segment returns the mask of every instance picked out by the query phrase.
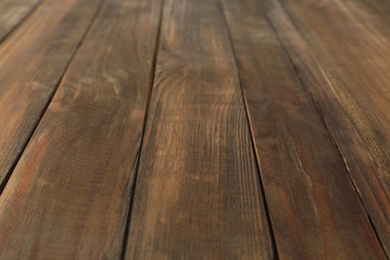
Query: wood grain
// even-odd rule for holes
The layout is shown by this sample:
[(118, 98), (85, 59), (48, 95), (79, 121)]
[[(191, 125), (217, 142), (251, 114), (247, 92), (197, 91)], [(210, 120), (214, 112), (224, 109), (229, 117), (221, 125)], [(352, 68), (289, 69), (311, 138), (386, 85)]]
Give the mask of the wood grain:
[(279, 257), (283, 259), (321, 259), (325, 254), (328, 259), (357, 259), (384, 258), (383, 251), (337, 149), (327, 131), (310, 95), (306, 90), (290, 61), (288, 54), (283, 48), (264, 15), (265, 11), (260, 1), (254, 0), (237, 1), (222, 0), (233, 41), (253, 135), (256, 145), (261, 174), (268, 205)]
[(168, 0), (165, 5), (154, 87), (152, 94), (134, 199), (126, 255), (126, 259), (213, 259), (240, 258), (266, 259), (273, 258), (273, 251), (249, 130), (232, 51), (219, 4), (215, 1), (197, 0), (176, 1)]
[[(389, 167), (389, 110), (388, 94), (386, 90), (388, 84), (386, 72), (390, 66), (387, 49), (373, 39), (370, 34), (353, 20), (340, 11), (339, 7), (332, 1), (326, 1), (322, 7), (312, 1), (307, 1), (305, 6), (293, 1), (285, 1), (290, 18), (278, 1), (266, 1), (268, 15), (289, 52), (300, 75), (311, 93), (332, 137), (337, 145), (352, 178), (360, 194), (365, 207), (388, 254), (390, 246), (390, 231), (389, 218), (390, 214)], [(326, 17), (332, 17), (331, 21)]]
[[(0, 259), (117, 259), (121, 256), (127, 216), (130, 202), (129, 196), (137, 163), (156, 41), (160, 11), (160, 1), (131, 0), (131, 1), (109, 0), (104, 5), (88, 35), (72, 61), (56, 94), (13, 173), (0, 199)], [(85, 16), (94, 4), (90, 1), (74, 1), (72, 5), (66, 4), (72, 7), (72, 17)], [(77, 20), (68, 20), (69, 26), (77, 26)]]
[(68, 63), (81, 40), (98, 7), (96, 0), (66, 0), (60, 1), (48, 0), (37, 7), (33, 14), (29, 17), (0, 46), (0, 116), (1, 120), (0, 131), (0, 193), (3, 188), (4, 181), (9, 175), (16, 161), (20, 155), (46, 107), (61, 78)]
[(21, 21), (27, 17), (36, 7), (42, 0), (2, 0), (0, 3), (0, 42), (15, 28), (19, 25)]
[(356, 24), (361, 26), (363, 30), (365, 30), (367, 35), (371, 35), (371, 39), (375, 41), (386, 48), (390, 49), (390, 5), (390, 1), (376, 0), (336, 0), (336, 4), (338, 4), (340, 9), (347, 15), (352, 19), (355, 20)]

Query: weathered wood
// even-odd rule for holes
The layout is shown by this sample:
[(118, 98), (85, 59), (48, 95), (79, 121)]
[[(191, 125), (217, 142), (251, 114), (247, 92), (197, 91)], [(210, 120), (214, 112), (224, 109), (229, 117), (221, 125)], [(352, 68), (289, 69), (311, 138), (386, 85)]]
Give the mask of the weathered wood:
[(36, 7), (41, 0), (2, 0), (0, 3), (0, 42), (4, 38), (24, 20)]
[(134, 199), (126, 255), (126, 259), (183, 259), (272, 258), (273, 252), (249, 130), (232, 51), (219, 4), (213, 0), (189, 0), (181, 1), (167, 0), (165, 6), (154, 88), (152, 94)]
[(336, 4), (338, 4), (340, 9), (347, 15), (352, 19), (355, 20), (356, 24), (361, 26), (363, 31), (368, 35), (370, 35), (372, 40), (390, 50), (390, 2), (381, 0), (335, 0)]
[(390, 124), (390, 112), (389, 93), (386, 89), (389, 85), (387, 78), (390, 61), (388, 52), (384, 46), (373, 39), (370, 34), (353, 20), (340, 11), (339, 7), (332, 1), (323, 2), (323, 7), (309, 0), (305, 6), (293, 1), (286, 1), (286, 7), (293, 20), (292, 22), (277, 0), (266, 1), (269, 16), (291, 56), (300, 74), (313, 97), (332, 137), (335, 141), (373, 223), (388, 254), (390, 247), (390, 205), (389, 201), (390, 193), (389, 187), (390, 159), (389, 152)]
[(336, 147), (328, 134), (321, 117), (318, 113), (310, 95), (306, 90), (289, 59), (288, 53), (284, 50), (264, 15), (265, 11), (260, 1), (252, 0), (235, 1), (231, 0), (222, 0), (233, 41), (250, 121), (258, 156), (259, 164), (279, 257), (283, 259), (321, 259), (325, 254), (328, 259), (355, 259), (384, 258), (383, 251)]
[(45, 109), (62, 75), (77, 46), (80, 42), (98, 7), (97, 2), (93, 0), (66, 0), (62, 1), (48, 0), (38, 6), (34, 13), (25, 20), (0, 46), (0, 117), (1, 121), (0, 128), (0, 193), (3, 188), (4, 180), (8, 176)]
[[(109, 0), (104, 5), (89, 33), (70, 65), (58, 90), (11, 177), (0, 199), (0, 258), (5, 259), (119, 259), (122, 252), (127, 217), (130, 201), (129, 197), (138, 156), (156, 43), (160, 11), (160, 1), (148, 0), (135, 0), (129, 1)], [(96, 1), (55, 1), (57, 8), (69, 8), (72, 15), (68, 17), (66, 30), (76, 27), (81, 31), (86, 29), (78, 18), (82, 16), (84, 21), (96, 6)], [(61, 55), (54, 56), (62, 61), (64, 49), (56, 43), (54, 52), (60, 47)], [(41, 102), (35, 95), (31, 102)], [(68, 34), (63, 29), (57, 34)], [(42, 91), (41, 85), (36, 85), (37, 90)]]
[[(390, 256), (390, 84), (388, 80), (390, 57), (389, 1), (370, 0), (102, 0), (0, 0), (0, 194), (0, 259), (199, 258), (385, 259), (384, 249)], [(164, 18), (156, 72), (154, 66), (161, 5), (165, 1)], [(143, 128), (154, 73), (156, 73), (144, 141)], [(243, 90), (241, 94), (234, 53), (237, 59)], [(267, 214), (261, 184), (267, 199)], [(225, 22), (231, 30), (231, 40)], [(99, 12), (102, 1), (107, 2)], [(52, 97), (61, 80), (58, 92)], [(246, 102), (250, 125), (245, 110)]]

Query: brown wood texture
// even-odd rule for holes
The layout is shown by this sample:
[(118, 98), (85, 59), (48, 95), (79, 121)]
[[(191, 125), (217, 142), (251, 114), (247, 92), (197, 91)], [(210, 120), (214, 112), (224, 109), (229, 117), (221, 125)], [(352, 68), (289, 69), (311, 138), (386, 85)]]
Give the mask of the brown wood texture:
[[(76, 54), (55, 96), (13, 173), (0, 199), (0, 259), (120, 259), (125, 232), (130, 201), (129, 197), (135, 170), (137, 164), (157, 36), (160, 11), (160, 1), (135, 0), (131, 1), (107, 0), (82, 45)], [(90, 13), (92, 1), (73, 1), (73, 6), (68, 2), (66, 6), (72, 6), (72, 17), (85, 16)], [(67, 26), (76, 26), (86, 30), (84, 26), (71, 19)], [(62, 6), (61, 2), (55, 1), (58, 8)]]
[(381, 0), (337, 0), (336, 2), (341, 10), (358, 24), (365, 30), (368, 35), (371, 35), (371, 39), (381, 45), (388, 45), (384, 48), (390, 48), (390, 2)]
[(178, 1), (168, 0), (165, 4), (162, 29), (156, 69), (156, 74), (147, 123), (144, 143), (141, 152), (139, 174), (137, 179), (126, 254), (126, 259), (215, 259), (238, 258), (268, 259), (274, 256), (252, 145), (233, 54), (224, 22), (222, 11), (217, 1), (195, 0)]
[(12, 169), (15, 162), (24, 148), (32, 132), (36, 126), (65, 70), (68, 63), (81, 40), (98, 7), (95, 0), (66, 0), (60, 1), (48, 0), (37, 7), (33, 14), (26, 19), (0, 46), (0, 116), (1, 120), (0, 131), (0, 193), (3, 186), (3, 182)]
[(265, 11), (260, 1), (252, 0), (235, 1), (231, 0), (223, 0), (227, 20), (231, 33), (248, 110), (252, 130), (257, 150), (259, 164), (279, 257), (283, 259), (319, 259), (324, 255), (330, 259), (385, 259), (383, 251), (337, 149), (329, 135), (310, 95), (305, 89), (288, 56), (264, 15)]
[(0, 259), (328, 259), (388, 259), (390, 255), (390, 82), (390, 1), (384, 0), (0, 0)]
[(2, 0), (0, 3), (0, 42), (6, 36), (30, 14), (36, 7), (41, 0)]
[(390, 168), (388, 164), (389, 156), (389, 108), (388, 95), (386, 91), (387, 81), (386, 72), (390, 66), (387, 52), (383, 45), (374, 40), (370, 34), (353, 20), (339, 10), (333, 1), (328, 1), (320, 5), (308, 0), (305, 5), (301, 5), (297, 2), (291, 2), (286, 3), (288, 14), (277, 0), (266, 1), (268, 15), (292, 58), (300, 76), (304, 81), (314, 100), (329, 132), (343, 157), (345, 163), (386, 251), (389, 256), (390, 227), (389, 222), (390, 213), (388, 176)]

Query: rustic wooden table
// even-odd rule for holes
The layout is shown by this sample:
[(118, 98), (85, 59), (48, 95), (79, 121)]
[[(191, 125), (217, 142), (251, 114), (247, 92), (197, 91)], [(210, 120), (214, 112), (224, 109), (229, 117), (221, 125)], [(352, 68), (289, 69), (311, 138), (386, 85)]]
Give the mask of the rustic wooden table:
[(381, 0), (0, 0), (0, 259), (377, 259), (386, 259), (390, 252), (390, 2)]

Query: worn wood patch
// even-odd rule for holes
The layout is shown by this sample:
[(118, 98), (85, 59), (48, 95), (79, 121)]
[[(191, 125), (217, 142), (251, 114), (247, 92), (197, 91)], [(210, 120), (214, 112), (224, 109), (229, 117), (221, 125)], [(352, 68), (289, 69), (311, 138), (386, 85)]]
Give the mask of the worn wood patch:
[(154, 87), (151, 100), (144, 143), (141, 153), (140, 167), (136, 187), (126, 254), (126, 259), (149, 258), (171, 259), (178, 258), (212, 259), (219, 258), (273, 258), (273, 250), (261, 192), (250, 135), (234, 59), (220, 7), (216, 1), (197, 0), (177, 1), (165, 1), (165, 5)]
[[(77, 52), (59, 88), (10, 179), (0, 199), (0, 254), (2, 258), (14, 258), (97, 259), (104, 258), (111, 259), (120, 258), (122, 251), (130, 200), (131, 187), (137, 163), (150, 82), (160, 14), (160, 2), (140, 0), (133, 1), (109, 0), (103, 6), (83, 44)], [(91, 8), (93, 1), (74, 1), (70, 17), (84, 16)], [(76, 26), (78, 20), (70, 19), (68, 26), (86, 28), (80, 25)], [(62, 59), (62, 55), (57, 54), (57, 58)]]
[(272, 225), (280, 258), (317, 259), (325, 255), (330, 258), (357, 259), (367, 259), (373, 256), (383, 257), (383, 252), (377, 238), (337, 149), (329, 135), (310, 95), (306, 90), (287, 54), (264, 15), (265, 10), (260, 1), (247, 0), (238, 2), (227, 0), (223, 0), (235, 50), (257, 151), (264, 188), (269, 207)]

